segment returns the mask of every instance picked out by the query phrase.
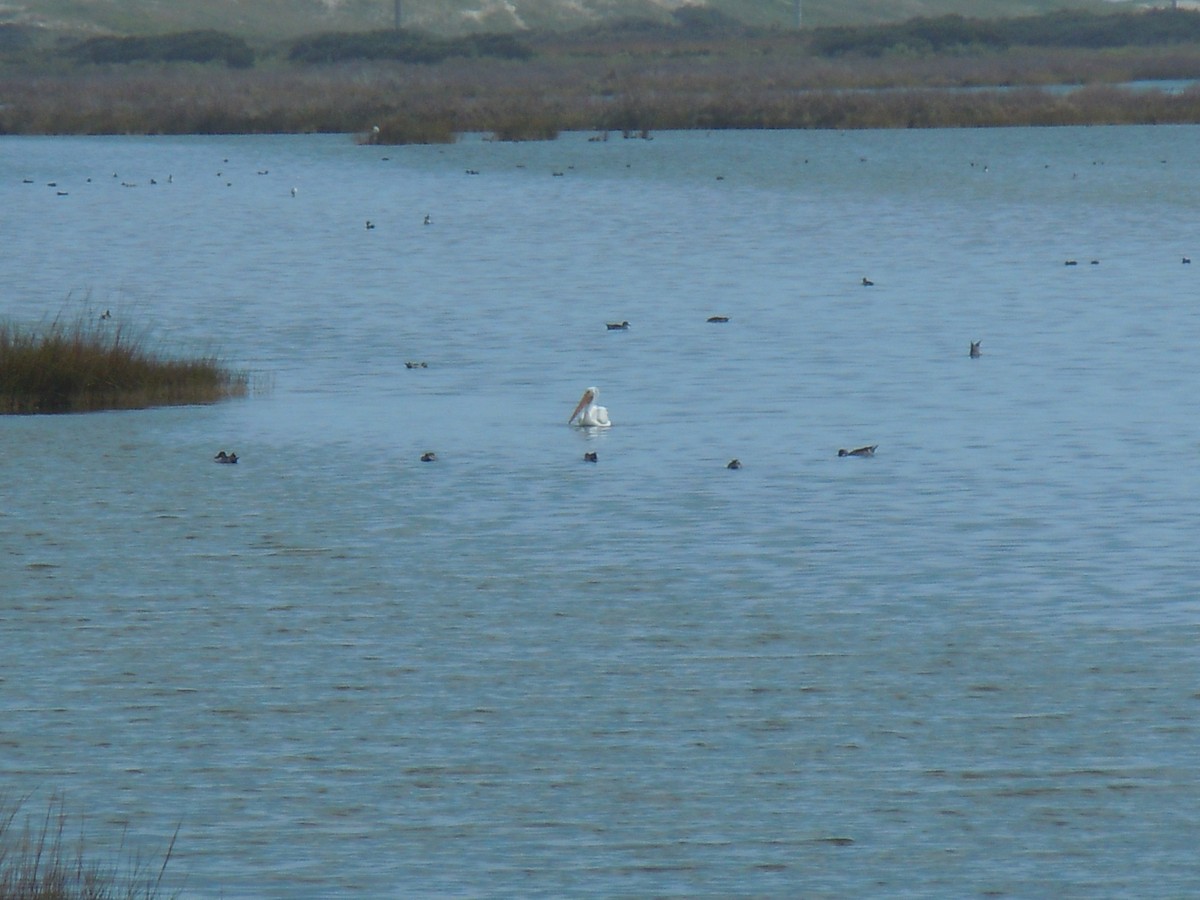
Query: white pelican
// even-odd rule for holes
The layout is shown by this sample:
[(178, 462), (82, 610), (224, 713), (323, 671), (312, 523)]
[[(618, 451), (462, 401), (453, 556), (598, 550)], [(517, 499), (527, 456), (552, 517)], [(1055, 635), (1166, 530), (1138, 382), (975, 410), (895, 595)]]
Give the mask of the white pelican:
[(611, 425), (606, 407), (597, 405), (595, 402), (598, 396), (598, 388), (593, 386), (587, 388), (568, 421), (569, 425), (579, 415), (579, 425), (583, 427), (607, 427)]

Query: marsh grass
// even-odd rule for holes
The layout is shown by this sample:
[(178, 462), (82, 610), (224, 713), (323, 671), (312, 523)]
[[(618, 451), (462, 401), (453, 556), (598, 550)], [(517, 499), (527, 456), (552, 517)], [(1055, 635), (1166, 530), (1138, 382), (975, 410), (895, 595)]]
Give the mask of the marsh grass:
[(406, 112), (387, 116), (381, 119), (374, 129), (357, 136), (358, 144), (449, 144), (457, 142), (458, 134), (453, 117), (435, 112), (416, 114)]
[(1042, 85), (1073, 84), (1098, 88), (1143, 79), (1200, 78), (1200, 46), (1090, 51), (1023, 49), (977, 55), (909, 58), (816, 58), (780, 46), (757, 55), (731, 48), (708, 57), (658, 56), (618, 57), (544, 53), (533, 60), (455, 59), (432, 66), (384, 62), (313, 67), (236, 70), (156, 65), (135, 70), (29, 76), (0, 76), (0, 134), (346, 133), (372, 144), (449, 143), (464, 133), (489, 133), (506, 140), (547, 140), (561, 132), (744, 128), (970, 127), (1048, 124), (1188, 123), (1200, 121), (1195, 97), (1113, 89), (1076, 97), (1034, 89)]
[(142, 408), (166, 405), (207, 404), (248, 393), (249, 375), (226, 369), (213, 355), (181, 360), (147, 349), (143, 339), (113, 318), (96, 321), (80, 318), (68, 324), (56, 319), (40, 331), (0, 322), (0, 414), (63, 413)]
[(160, 865), (150, 866), (135, 855), (125, 855), (122, 839), (122, 857), (115, 861), (104, 862), (88, 852), (82, 832), (77, 840), (68, 838), (67, 829), (70, 822), (61, 797), (51, 798), (44, 816), (27, 818), (21, 823), (16, 822), (23, 803), (9, 804), (0, 799), (0, 899), (5, 900), (153, 900), (161, 895), (162, 880), (172, 855), (178, 831), (173, 835)]
[[(283, 54), (261, 56), (253, 68), (229, 68), (212, 63), (144, 61), (134, 65), (80, 65), (44, 52), (41, 67), (0, 58), (0, 134), (137, 134), (346, 133), (368, 144), (450, 143), (465, 133), (491, 134), (497, 140), (552, 140), (563, 131), (635, 132), (687, 129), (902, 128), (1200, 122), (1200, 107), (1195, 96), (1115, 89), (1117, 85), (1148, 79), (1200, 79), (1200, 43), (1184, 40), (1200, 30), (1200, 14), (1188, 13), (1189, 28), (1156, 43), (1135, 40), (1135, 31), (1161, 23), (1159, 16), (1097, 17), (1104, 38), (1084, 47), (1071, 44), (1062, 17), (1050, 16), (1003, 26), (1022, 29), (1024, 43), (995, 37), (1002, 25), (951, 17), (877, 29), (755, 30), (734, 38), (719, 29), (634, 27), (523, 36), (519, 54), (497, 37), (484, 50), (418, 63), (372, 57), (298, 64)], [(1038, 86), (1088, 86), (1073, 96)], [(335, 45), (353, 45), (358, 37), (328, 35)]]

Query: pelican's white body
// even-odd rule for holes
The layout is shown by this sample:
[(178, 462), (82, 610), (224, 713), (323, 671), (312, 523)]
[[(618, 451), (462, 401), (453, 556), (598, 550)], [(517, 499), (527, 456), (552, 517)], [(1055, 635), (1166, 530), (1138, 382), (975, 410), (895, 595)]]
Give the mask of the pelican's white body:
[(595, 401), (598, 397), (598, 388), (593, 386), (587, 388), (568, 421), (569, 424), (575, 421), (578, 415), (578, 425), (582, 427), (607, 427), (611, 425), (606, 407), (597, 405)]

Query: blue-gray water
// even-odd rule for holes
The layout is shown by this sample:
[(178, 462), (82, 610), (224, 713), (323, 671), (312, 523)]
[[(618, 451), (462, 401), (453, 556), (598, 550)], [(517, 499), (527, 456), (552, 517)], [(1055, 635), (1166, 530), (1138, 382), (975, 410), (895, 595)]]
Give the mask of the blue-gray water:
[[(0, 140), (0, 314), (23, 325), (112, 311), (115, 322), (171, 352), (212, 352), (255, 377), (252, 397), (208, 407), (0, 420), (0, 787), (11, 797), (63, 794), (98, 848), (121, 838), (151, 859), (181, 826), (166, 882), (189, 896), (1176, 896), (1200, 894), (1200, 556), (1197, 552), (1200, 354), (1200, 127), (896, 132), (657, 134), (654, 139), (501, 144), (469, 138), (452, 147), (362, 148), (343, 136)], [(597, 384), (615, 426), (593, 435), (565, 424), (584, 386)], [(838, 459), (838, 448), (878, 443), (874, 459)], [(238, 452), (238, 466), (213, 465), (218, 449)]]

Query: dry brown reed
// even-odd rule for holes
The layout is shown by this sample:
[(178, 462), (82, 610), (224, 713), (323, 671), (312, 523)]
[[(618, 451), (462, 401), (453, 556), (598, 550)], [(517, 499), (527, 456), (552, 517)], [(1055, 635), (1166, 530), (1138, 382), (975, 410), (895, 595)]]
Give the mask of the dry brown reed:
[[(506, 139), (548, 139), (563, 131), (725, 128), (965, 127), (1046, 124), (1200, 122), (1193, 97), (1098, 89), (1079, 96), (1023, 89), (1043, 85), (1108, 85), (1148, 78), (1200, 78), (1200, 46), (1095, 50), (1019, 48), (1001, 52), (909, 58), (819, 58), (780, 38), (753, 46), (678, 47), (610, 55), (600, 51), (541, 48), (533, 59), (453, 58), (434, 65), (381, 62), (309, 67), (279, 65), (248, 70), (169, 66), (0, 77), (0, 134), (229, 133), (346, 133), (364, 135), (370, 143), (445, 142), (464, 132), (490, 133)], [(982, 92), (957, 90), (964, 88), (997, 88)]]
[(106, 864), (89, 855), (82, 834), (73, 848), (69, 846), (66, 831), (69, 821), (62, 798), (57, 796), (50, 800), (44, 816), (27, 818), (19, 828), (16, 823), (23, 803), (9, 804), (0, 797), (0, 898), (8, 900), (152, 900), (161, 894), (163, 877), (172, 855), (178, 832), (172, 838), (160, 866), (148, 867), (136, 856)]
[(41, 330), (24, 329), (10, 323), (0, 323), (0, 414), (63, 413), (173, 405), (206, 404), (248, 393), (248, 374), (229, 371), (213, 356), (182, 360), (147, 350), (141, 337), (130, 334), (128, 329), (111, 318), (97, 321), (79, 319), (69, 325), (56, 320)]

